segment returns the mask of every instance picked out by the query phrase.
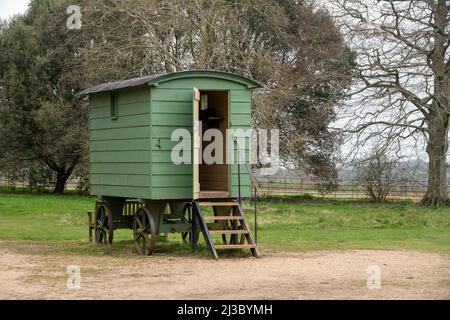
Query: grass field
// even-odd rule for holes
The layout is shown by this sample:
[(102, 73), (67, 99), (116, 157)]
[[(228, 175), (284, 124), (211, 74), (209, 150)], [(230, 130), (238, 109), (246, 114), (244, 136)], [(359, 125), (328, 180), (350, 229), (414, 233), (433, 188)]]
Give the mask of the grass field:
[[(299, 251), (349, 249), (409, 249), (445, 253), (450, 253), (450, 207), (438, 208), (424, 208), (412, 203), (396, 203), (380, 205), (362, 201), (334, 201), (302, 200), (290, 198), (259, 202), (258, 229), (258, 239), (261, 250)], [(9, 241), (20, 244), (21, 240), (25, 240), (56, 244), (62, 250), (69, 250), (75, 253), (98, 252), (99, 249), (86, 245), (87, 232), (86, 211), (92, 210), (94, 198), (74, 195), (59, 196), (47, 194), (10, 193), (5, 191), (0, 191), (0, 240)], [(158, 247), (165, 252), (175, 251), (182, 253), (189, 253), (189, 246), (182, 244), (178, 235), (173, 235), (168, 242), (160, 241)], [(127, 250), (133, 247), (130, 230), (119, 230), (115, 235), (115, 243), (114, 250)], [(244, 205), (249, 221), (253, 223), (253, 207), (249, 202)]]

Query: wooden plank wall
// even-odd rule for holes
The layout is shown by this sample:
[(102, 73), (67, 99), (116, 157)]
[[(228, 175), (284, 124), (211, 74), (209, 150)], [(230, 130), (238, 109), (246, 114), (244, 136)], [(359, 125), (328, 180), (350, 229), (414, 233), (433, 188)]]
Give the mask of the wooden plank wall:
[[(157, 87), (153, 87), (151, 93), (152, 116), (151, 118), (152, 174), (151, 178), (152, 194), (153, 199), (192, 198), (192, 166), (187, 164), (177, 165), (171, 162), (171, 149), (179, 142), (171, 142), (172, 131), (178, 128), (186, 128), (192, 135), (192, 109), (193, 87), (197, 87), (201, 90), (230, 90), (231, 104), (230, 117), (232, 127), (246, 129), (250, 128), (251, 106), (251, 91), (244, 85), (228, 80), (196, 77), (198, 78), (181, 79), (160, 83)], [(241, 196), (250, 196), (250, 180), (244, 166), (241, 166)], [(231, 177), (231, 196), (236, 197), (238, 193), (237, 180), (237, 165), (233, 165)]]
[[(239, 90), (231, 90), (231, 129), (238, 129), (247, 130), (251, 128), (251, 90), (245, 89)], [(241, 197), (247, 197), (251, 196), (251, 180), (245, 165), (240, 166)], [(231, 165), (231, 196), (236, 197), (238, 196), (238, 164)], [(250, 155), (250, 141), (246, 138), (245, 147), (245, 161), (248, 162)], [(238, 159), (237, 151), (235, 152), (234, 159)], [(242, 152), (240, 157), (244, 157), (244, 152)], [(251, 164), (247, 166), (251, 168)]]
[[(118, 116), (116, 120), (111, 119), (110, 93), (91, 94), (91, 99), (89, 131), (90, 139), (90, 172), (91, 194), (96, 195), (151, 199), (190, 199), (192, 195), (192, 168), (190, 164), (176, 165), (171, 161), (171, 150), (178, 142), (171, 142), (171, 133), (178, 128), (185, 128), (192, 134), (192, 88), (196, 87), (202, 90), (230, 90), (230, 122), (232, 128), (249, 129), (251, 121), (251, 91), (245, 85), (222, 79), (195, 77), (197, 78), (181, 79), (161, 83), (156, 87), (142, 87), (119, 90), (118, 103)], [(243, 197), (250, 196), (250, 179), (244, 165), (241, 167), (241, 193)], [(238, 193), (237, 165), (231, 165), (231, 197), (237, 197)], [(249, 148), (248, 143), (246, 153)]]
[(150, 175), (151, 171), (150, 160), (150, 89), (145, 87), (118, 90), (118, 116), (116, 120), (111, 119), (110, 92), (94, 94), (90, 96), (90, 121), (89, 125), (90, 147), (90, 174), (91, 194), (95, 195), (129, 197), (136, 198), (150, 198)]

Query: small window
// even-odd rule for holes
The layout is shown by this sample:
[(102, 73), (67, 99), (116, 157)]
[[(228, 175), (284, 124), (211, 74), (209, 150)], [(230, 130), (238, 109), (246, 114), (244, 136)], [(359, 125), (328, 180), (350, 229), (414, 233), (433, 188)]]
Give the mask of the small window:
[(118, 94), (115, 90), (113, 93), (112, 91), (110, 95), (111, 109), (111, 117), (113, 120), (118, 118)]

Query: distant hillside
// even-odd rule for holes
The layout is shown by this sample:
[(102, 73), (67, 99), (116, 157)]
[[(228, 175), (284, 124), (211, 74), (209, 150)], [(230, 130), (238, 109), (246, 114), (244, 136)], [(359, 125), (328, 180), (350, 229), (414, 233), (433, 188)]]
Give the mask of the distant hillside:
[[(407, 160), (399, 162), (395, 169), (397, 178), (397, 182), (407, 183), (414, 182), (420, 182), (424, 183), (427, 181), (428, 173), (428, 163), (424, 161), (420, 160)], [(339, 171), (339, 179), (343, 181), (348, 181), (355, 180), (356, 178), (355, 168), (351, 166), (347, 166)], [(448, 176), (450, 177), (449, 173)]]
[[(398, 162), (396, 169), (396, 182), (400, 183), (419, 184), (426, 185), (428, 177), (428, 162), (420, 160), (406, 160)], [(277, 174), (269, 177), (265, 176), (259, 176), (255, 171), (255, 177), (263, 180), (268, 178), (273, 179), (296, 178), (300, 178), (308, 180), (308, 174), (304, 173), (299, 170), (289, 170), (283, 167), (280, 167)], [(340, 181), (352, 181), (357, 180), (356, 171), (354, 166), (348, 165), (338, 170), (338, 177)], [(450, 167), (447, 171), (447, 177), (450, 182)]]

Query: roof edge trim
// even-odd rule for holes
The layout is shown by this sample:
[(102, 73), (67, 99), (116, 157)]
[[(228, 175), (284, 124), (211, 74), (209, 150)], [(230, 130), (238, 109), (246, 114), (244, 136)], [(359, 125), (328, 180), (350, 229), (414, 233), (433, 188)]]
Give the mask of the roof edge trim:
[(236, 82), (247, 86), (248, 89), (255, 88), (259, 88), (263, 87), (261, 84), (254, 80), (250, 79), (246, 77), (223, 71), (211, 70), (195, 70), (189, 70), (170, 73), (165, 74), (154, 78), (149, 81), (149, 86), (157, 86), (163, 82), (192, 77), (199, 76), (212, 78), (225, 79), (229, 81)]

